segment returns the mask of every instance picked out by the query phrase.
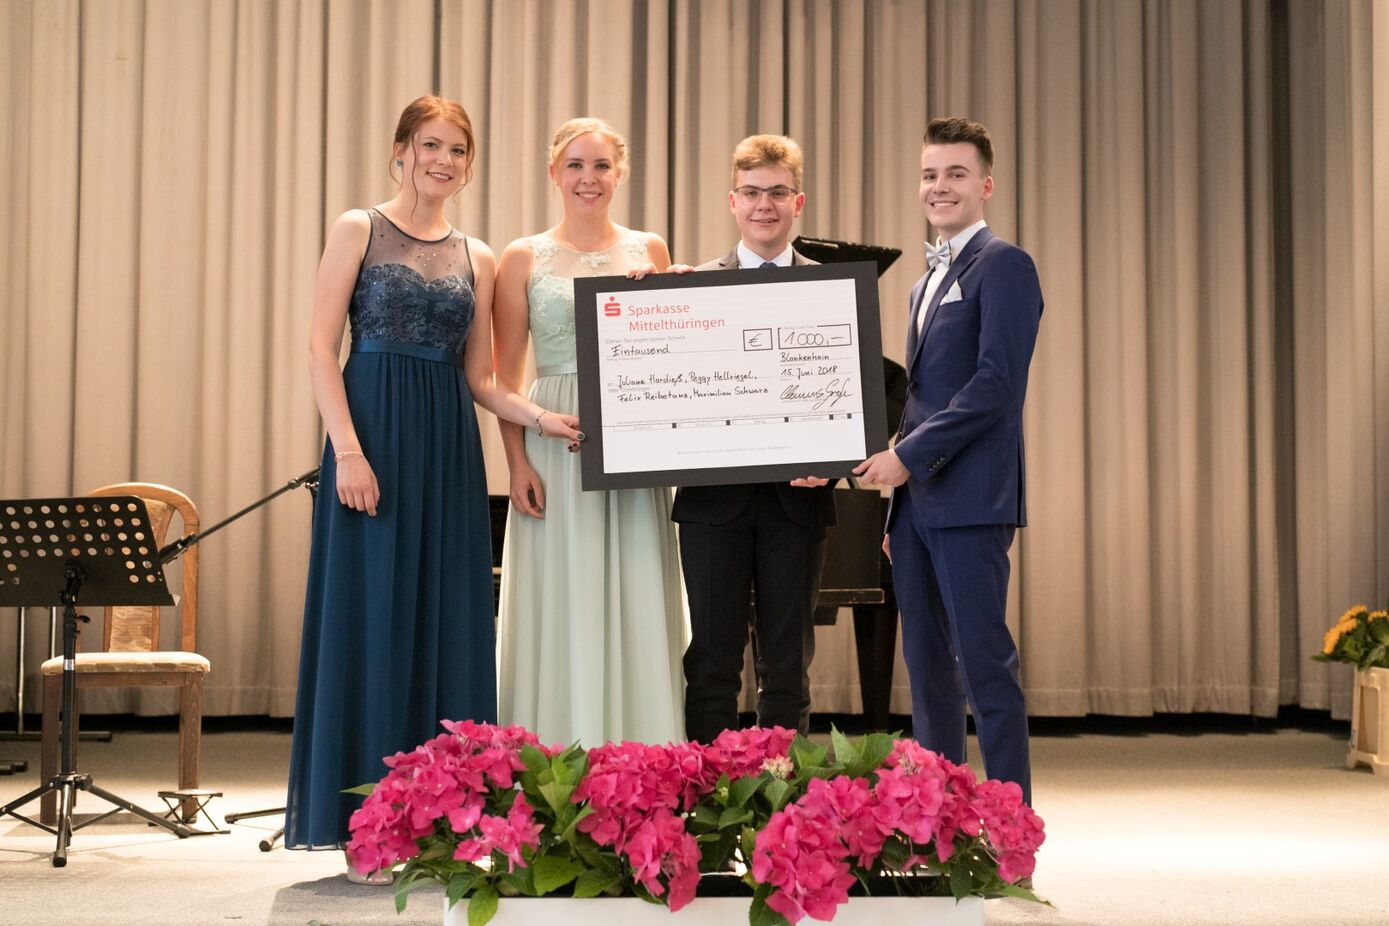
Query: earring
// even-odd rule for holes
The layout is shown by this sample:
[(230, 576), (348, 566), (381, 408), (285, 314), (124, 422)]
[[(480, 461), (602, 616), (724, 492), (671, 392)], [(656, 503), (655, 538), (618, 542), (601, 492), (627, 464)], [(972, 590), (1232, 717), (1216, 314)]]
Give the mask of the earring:
[(403, 168), (404, 164), (403, 159), (397, 159), (395, 162), (395, 166), (399, 168)]

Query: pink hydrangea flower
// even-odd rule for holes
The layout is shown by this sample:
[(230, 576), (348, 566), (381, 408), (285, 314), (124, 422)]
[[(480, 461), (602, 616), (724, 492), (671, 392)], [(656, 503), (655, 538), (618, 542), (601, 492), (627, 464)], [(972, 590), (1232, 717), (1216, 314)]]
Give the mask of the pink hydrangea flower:
[(443, 721), (445, 732), (409, 752), (398, 753), (383, 760), (389, 771), (349, 820), (348, 854), (357, 870), (368, 872), (390, 867), (419, 854), (418, 839), (432, 835), (441, 819), (457, 834), (468, 836), (460, 848), (463, 858), (491, 841), (500, 841), (514, 864), (527, 829), (518, 818), (501, 830), (493, 822), (491, 838), (485, 832), (480, 840), (467, 834), (483, 824), (485, 807), (491, 789), (509, 790), (524, 767), (519, 754), (524, 745), (533, 745), (552, 756), (558, 750), (541, 748), (535, 735), (519, 727), (500, 727), (468, 721)]
[(826, 826), (836, 830), (848, 856), (854, 859), (859, 867), (870, 868), (875, 862), (892, 828), (884, 825), (874, 812), (875, 799), (866, 779), (840, 776), (829, 780), (815, 779), (809, 783), (806, 796), (798, 803)]
[(909, 741), (900, 741), (886, 760), (886, 767), (880, 771), (874, 789), (876, 801), (874, 813), (881, 827), (900, 832), (913, 842), (924, 844), (934, 838), (945, 796), (945, 784), (949, 776), (939, 757)]
[(1032, 875), (1035, 868), (1035, 854), (1045, 839), (1043, 823), (1031, 808), (1023, 802), (1021, 788), (1016, 783), (991, 780), (978, 784), (974, 802), (974, 806), (982, 824), (985, 837), (998, 864), (1000, 877), (1010, 884)]
[(683, 820), (675, 815), (667, 813), (654, 815), (638, 825), (624, 844), (621, 850), (632, 866), (635, 880), (657, 897), (667, 893), (662, 877), (669, 883), (670, 892), (667, 902), (672, 913), (693, 899), (699, 876), (700, 851), (694, 838), (685, 831)]
[(667, 903), (673, 911), (689, 901), (697, 884), (700, 854), (696, 840), (685, 831), (682, 814), (711, 792), (721, 771), (710, 762), (705, 748), (694, 742), (659, 746), (626, 742), (605, 744), (590, 751), (588, 772), (572, 793), (574, 803), (586, 802), (593, 811), (577, 825), (600, 845), (611, 847), (631, 863), (634, 879), (657, 897), (669, 892)]
[(833, 828), (820, 815), (825, 806), (806, 808), (797, 803), (776, 812), (756, 838), (751, 871), (758, 882), (771, 885), (773, 889), (766, 904), (794, 925), (806, 916), (822, 920), (831, 920), (838, 905), (847, 902), (847, 890), (855, 881), (845, 857), (847, 850)]
[(536, 849), (539, 843), (538, 837), (544, 826), (533, 821), (533, 809), (522, 795), (518, 794), (506, 816), (483, 815), (477, 824), (482, 836), (477, 840), (464, 840), (455, 851), (454, 858), (472, 861), (497, 851), (508, 859), (508, 872), (514, 871), (517, 866), (524, 867), (526, 863), (522, 853), (524, 848)]
[(968, 766), (956, 766), (910, 740), (898, 741), (873, 781), (840, 777), (810, 780), (803, 797), (774, 814), (757, 837), (752, 862), (753, 879), (773, 887), (766, 904), (794, 924), (807, 916), (828, 921), (854, 881), (853, 868), (873, 871), (889, 838), (904, 837), (916, 848), (901, 866), (905, 873), (931, 863), (930, 847), (942, 862), (954, 855), (956, 837), (963, 834), (972, 840), (983, 833), (1003, 879), (1013, 882), (1031, 872), (1042, 837), (1041, 822), (1023, 802), (1018, 785), (993, 781), (977, 785)]
[[(766, 903), (793, 924), (808, 916), (827, 921), (846, 900), (856, 870), (874, 870), (888, 840), (908, 840), (904, 872), (950, 857), (962, 847), (983, 847), (996, 862), (1001, 878), (1012, 883), (1032, 873), (1044, 833), (1041, 820), (1023, 803), (1018, 785), (993, 781), (978, 784), (967, 766), (956, 766), (910, 740), (901, 740), (870, 778), (812, 779), (801, 798), (777, 811), (756, 838), (751, 864), (754, 880), (772, 887)], [(529, 744), (553, 758), (563, 747), (544, 747), (524, 728), (446, 721), (444, 733), (414, 749), (384, 759), (388, 772), (350, 821), (349, 859), (363, 873), (389, 868), (419, 855), (422, 840), (441, 837), (458, 840), (452, 857), (459, 861), (505, 860), (509, 873), (528, 864), (527, 855), (539, 849), (544, 826), (517, 784), (526, 767), (519, 754)], [(788, 781), (796, 768), (788, 755), (795, 731), (757, 728), (724, 732), (711, 745), (611, 743), (589, 751), (587, 771), (570, 798), (590, 811), (577, 827), (599, 845), (618, 853), (631, 868), (634, 883), (676, 911), (693, 899), (699, 879), (700, 847), (686, 828), (685, 816), (709, 796), (723, 774), (735, 779), (766, 774)]]
[(345, 850), (354, 867), (362, 873), (369, 873), (390, 867), (400, 861), (407, 860), (420, 852), (416, 842), (404, 825), (400, 808), (384, 800), (367, 803), (352, 814), (350, 821), (351, 838)]
[(978, 836), (982, 829), (982, 822), (975, 808), (976, 780), (971, 770), (966, 765), (956, 766), (942, 758), (940, 762), (946, 773), (942, 801), (935, 832), (935, 843), (938, 857), (941, 862), (947, 861), (954, 853), (956, 835), (962, 832), (970, 838)]
[(769, 759), (786, 757), (797, 732), (782, 727), (764, 728), (753, 727), (748, 729), (726, 730), (717, 737), (708, 749), (708, 762), (721, 773), (726, 773), (731, 780), (757, 775), (762, 772), (764, 763)]

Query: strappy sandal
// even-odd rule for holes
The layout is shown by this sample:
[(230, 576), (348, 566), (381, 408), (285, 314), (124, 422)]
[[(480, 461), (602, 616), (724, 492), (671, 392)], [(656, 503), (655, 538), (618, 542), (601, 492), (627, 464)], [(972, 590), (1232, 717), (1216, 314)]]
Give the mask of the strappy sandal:
[(355, 884), (375, 886), (391, 886), (394, 881), (394, 873), (389, 870), (379, 870), (364, 874), (360, 872), (349, 863), (346, 873), (348, 881)]

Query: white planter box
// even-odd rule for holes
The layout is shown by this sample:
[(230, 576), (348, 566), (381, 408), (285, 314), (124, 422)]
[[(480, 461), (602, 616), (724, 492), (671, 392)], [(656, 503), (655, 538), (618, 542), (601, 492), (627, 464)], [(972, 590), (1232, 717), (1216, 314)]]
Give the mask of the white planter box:
[[(589, 899), (504, 897), (490, 926), (531, 926), (548, 923), (570, 926), (736, 926), (747, 923), (750, 898), (709, 897), (696, 899), (673, 915), (663, 906), (652, 904), (637, 898), (597, 898)], [(890, 897), (857, 897), (840, 906), (833, 921), (838, 926), (879, 926), (896, 923), (918, 926), (984, 926), (984, 901), (974, 896), (958, 902), (948, 897)], [(467, 897), (449, 911), (445, 898), (444, 926), (467, 926)], [(819, 922), (807, 919), (802, 924)]]
[(1351, 737), (1346, 766), (1351, 769), (1360, 764), (1369, 765), (1375, 774), (1389, 776), (1389, 668), (1371, 668), (1366, 670), (1357, 670), (1353, 703)]

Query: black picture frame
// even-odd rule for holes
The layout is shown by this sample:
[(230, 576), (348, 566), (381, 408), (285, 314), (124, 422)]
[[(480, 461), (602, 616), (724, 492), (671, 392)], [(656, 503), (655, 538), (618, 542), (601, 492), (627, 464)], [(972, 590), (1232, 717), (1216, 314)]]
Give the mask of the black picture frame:
[(801, 281), (852, 280), (855, 288), (858, 349), (863, 400), (863, 428), (866, 456), (887, 448), (887, 425), (876, 263), (868, 261), (762, 269), (755, 275), (739, 270), (653, 274), (640, 281), (621, 276), (575, 278), (574, 288), (580, 424), (587, 435), (581, 453), (582, 484), (584, 491), (659, 486), (693, 486), (785, 481), (804, 476), (835, 478), (847, 476), (862, 459), (824, 459), (762, 465), (610, 473), (605, 467), (599, 355), (599, 296), (631, 292), (750, 284), (763, 285)]

